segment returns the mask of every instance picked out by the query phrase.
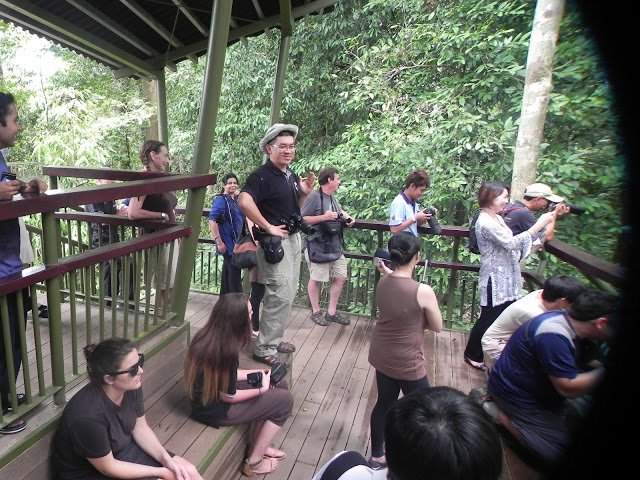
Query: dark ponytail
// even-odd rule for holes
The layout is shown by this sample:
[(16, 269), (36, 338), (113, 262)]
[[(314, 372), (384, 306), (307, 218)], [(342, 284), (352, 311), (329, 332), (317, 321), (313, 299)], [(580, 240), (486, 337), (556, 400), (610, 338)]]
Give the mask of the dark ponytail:
[(390, 260), (397, 265), (407, 265), (420, 249), (420, 242), (419, 238), (408, 232), (399, 232), (391, 237), (388, 242), (388, 249), (390, 256)]

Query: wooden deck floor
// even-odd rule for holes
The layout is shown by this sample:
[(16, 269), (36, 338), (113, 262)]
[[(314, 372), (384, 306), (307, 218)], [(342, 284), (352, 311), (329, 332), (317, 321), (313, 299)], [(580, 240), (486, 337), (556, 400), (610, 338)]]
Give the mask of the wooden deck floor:
[[(319, 327), (310, 320), (311, 310), (293, 307), (283, 339), (296, 345), (297, 349), (293, 356), (292, 381), (291, 390), (294, 396), (294, 407), (291, 420), (286, 423), (275, 441), (276, 445), (286, 451), (288, 457), (282, 461), (277, 471), (264, 477), (270, 480), (298, 479), (311, 479), (316, 470), (337, 453), (343, 450), (355, 450), (369, 457), (369, 419), (376, 397), (375, 374), (367, 359), (370, 339), (374, 321), (368, 317), (350, 316), (351, 324), (344, 326), (332, 323), (327, 327)], [(451, 386), (467, 393), (472, 387), (484, 384), (486, 379), (484, 374), (467, 366), (463, 361), (463, 352), (468, 334), (447, 330), (437, 334), (428, 331), (425, 338), (428, 375), (431, 384)], [(205, 324), (216, 296), (191, 293), (186, 317), (192, 326), (192, 335)], [(526, 480), (537, 478), (536, 474), (518, 459), (505, 445), (505, 467), (502, 479)], [(241, 359), (241, 367), (253, 368), (262, 365), (251, 360), (249, 349)], [(220, 473), (210, 469), (205, 474), (206, 479), (221, 479)], [(225, 479), (240, 480), (243, 476), (226, 472)]]
[[(285, 450), (287, 455), (277, 471), (264, 477), (270, 480), (294, 480), (311, 479), (315, 471), (340, 450), (355, 450), (369, 457), (369, 417), (377, 396), (373, 370), (367, 359), (370, 339), (374, 321), (368, 317), (350, 316), (351, 324), (344, 326), (333, 323), (326, 327), (317, 326), (310, 319), (310, 309), (293, 307), (283, 338), (297, 346), (297, 351), (293, 354), (291, 390), (294, 396), (294, 408), (292, 414), (275, 440), (276, 446)], [(148, 419), (169, 448), (198, 463), (219, 431), (188, 421), (188, 403), (181, 378), (177, 377), (168, 382), (166, 390), (147, 399)], [(433, 385), (447, 385), (467, 393), (473, 387), (486, 381), (484, 374), (467, 366), (462, 360), (467, 334), (449, 330), (436, 334), (428, 331), (425, 337), (429, 381)], [(243, 457), (245, 427), (237, 430), (203, 476), (209, 480), (238, 480), (242, 478), (237, 459)], [(191, 325), (191, 336), (205, 324), (218, 296), (191, 291), (185, 317)], [(518, 459), (505, 445), (504, 480), (527, 480), (537, 478), (536, 474)], [(65, 363), (70, 362), (71, 352), (68, 305), (63, 303)], [(251, 346), (241, 357), (241, 367), (258, 368), (262, 366), (251, 358)], [(41, 343), (48, 344), (48, 329), (43, 321)], [(178, 434), (164, 438), (171, 424), (178, 425)], [(14, 438), (2, 436), (0, 446), (5, 449)], [(29, 351), (32, 358), (33, 339), (29, 338)], [(84, 332), (79, 335), (79, 344), (84, 345)], [(93, 340), (99, 338), (98, 332), (93, 332)], [(38, 424), (30, 419), (30, 426)], [(79, 364), (84, 363), (79, 353)]]

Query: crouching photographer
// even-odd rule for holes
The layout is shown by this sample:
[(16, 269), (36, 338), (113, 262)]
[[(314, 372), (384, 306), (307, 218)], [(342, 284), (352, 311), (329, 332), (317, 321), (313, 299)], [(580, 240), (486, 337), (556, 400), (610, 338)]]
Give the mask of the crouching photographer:
[[(347, 277), (347, 263), (343, 253), (343, 227), (353, 227), (355, 222), (351, 216), (344, 211), (334, 196), (341, 182), (337, 168), (328, 167), (321, 170), (318, 176), (320, 187), (309, 194), (301, 210), (304, 220), (316, 230), (307, 235), (306, 241), (305, 258), (307, 262), (309, 271), (308, 293), (312, 309), (311, 320), (318, 325), (326, 326), (333, 322), (343, 325), (348, 325), (351, 321), (336, 311), (339, 298)], [(332, 277), (329, 297), (329, 301), (326, 313), (322, 312), (319, 302), (320, 282), (329, 282)]]

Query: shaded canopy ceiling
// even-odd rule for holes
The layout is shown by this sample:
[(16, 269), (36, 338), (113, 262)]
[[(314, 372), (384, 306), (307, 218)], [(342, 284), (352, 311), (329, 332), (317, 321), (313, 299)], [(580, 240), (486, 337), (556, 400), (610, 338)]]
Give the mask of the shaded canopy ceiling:
[[(195, 60), (199, 56), (206, 53), (213, 0), (0, 0), (0, 19), (40, 36), (108, 66), (114, 70), (116, 75), (153, 78), (165, 67), (173, 69), (176, 63), (188, 58)], [(327, 12), (340, 0), (216, 0), (221, 1), (232, 1), (232, 16), (229, 28), (228, 45), (249, 36), (257, 35), (271, 28), (289, 29), (293, 21), (309, 15)]]

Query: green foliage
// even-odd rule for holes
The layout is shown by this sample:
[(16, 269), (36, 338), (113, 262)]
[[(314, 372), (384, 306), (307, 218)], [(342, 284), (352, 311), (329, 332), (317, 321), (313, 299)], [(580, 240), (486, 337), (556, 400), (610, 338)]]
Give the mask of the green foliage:
[[(427, 1), (351, 0), (338, 3), (330, 15), (312, 16), (296, 24), (290, 50), (280, 120), (301, 126), (294, 169), (301, 174), (333, 164), (340, 170), (344, 183), (337, 195), (347, 211), (357, 218), (387, 220), (389, 205), (410, 169), (418, 166), (429, 171), (432, 184), (421, 203), (438, 207), (441, 224), (468, 225), (479, 184), (486, 180), (510, 181), (520, 112), (529, 39), (535, 3), (516, 0), (455, 0)], [(561, 25), (553, 75), (554, 87), (549, 103), (537, 177), (573, 202), (588, 207), (585, 216), (565, 216), (556, 227), (556, 237), (611, 261), (620, 229), (622, 162), (615, 130), (612, 96), (592, 44), (577, 15), (569, 10)], [(26, 157), (50, 164), (98, 165), (139, 169), (137, 150), (152, 112), (143, 93), (141, 83), (125, 79), (116, 80), (107, 69), (56, 47), (52, 50), (69, 65), (38, 92), (23, 78), (4, 78), (19, 95), (25, 130), (16, 150)], [(257, 145), (268, 123), (279, 45), (279, 32), (274, 29), (270, 35), (261, 35), (233, 45), (227, 51), (210, 170), (221, 175), (233, 169), (242, 181), (264, 158)], [(182, 62), (176, 72), (167, 71), (169, 132), (174, 171), (189, 172), (194, 153), (205, 62), (204, 56), (196, 63)], [(371, 232), (349, 232), (348, 250), (371, 251), (378, 240)], [(450, 256), (451, 240), (429, 239), (425, 244), (432, 259)], [(0, 61), (4, 65), (19, 44), (10, 33), (0, 32)], [(460, 260), (477, 260), (460, 248)], [(30, 93), (37, 101), (25, 101)]]

